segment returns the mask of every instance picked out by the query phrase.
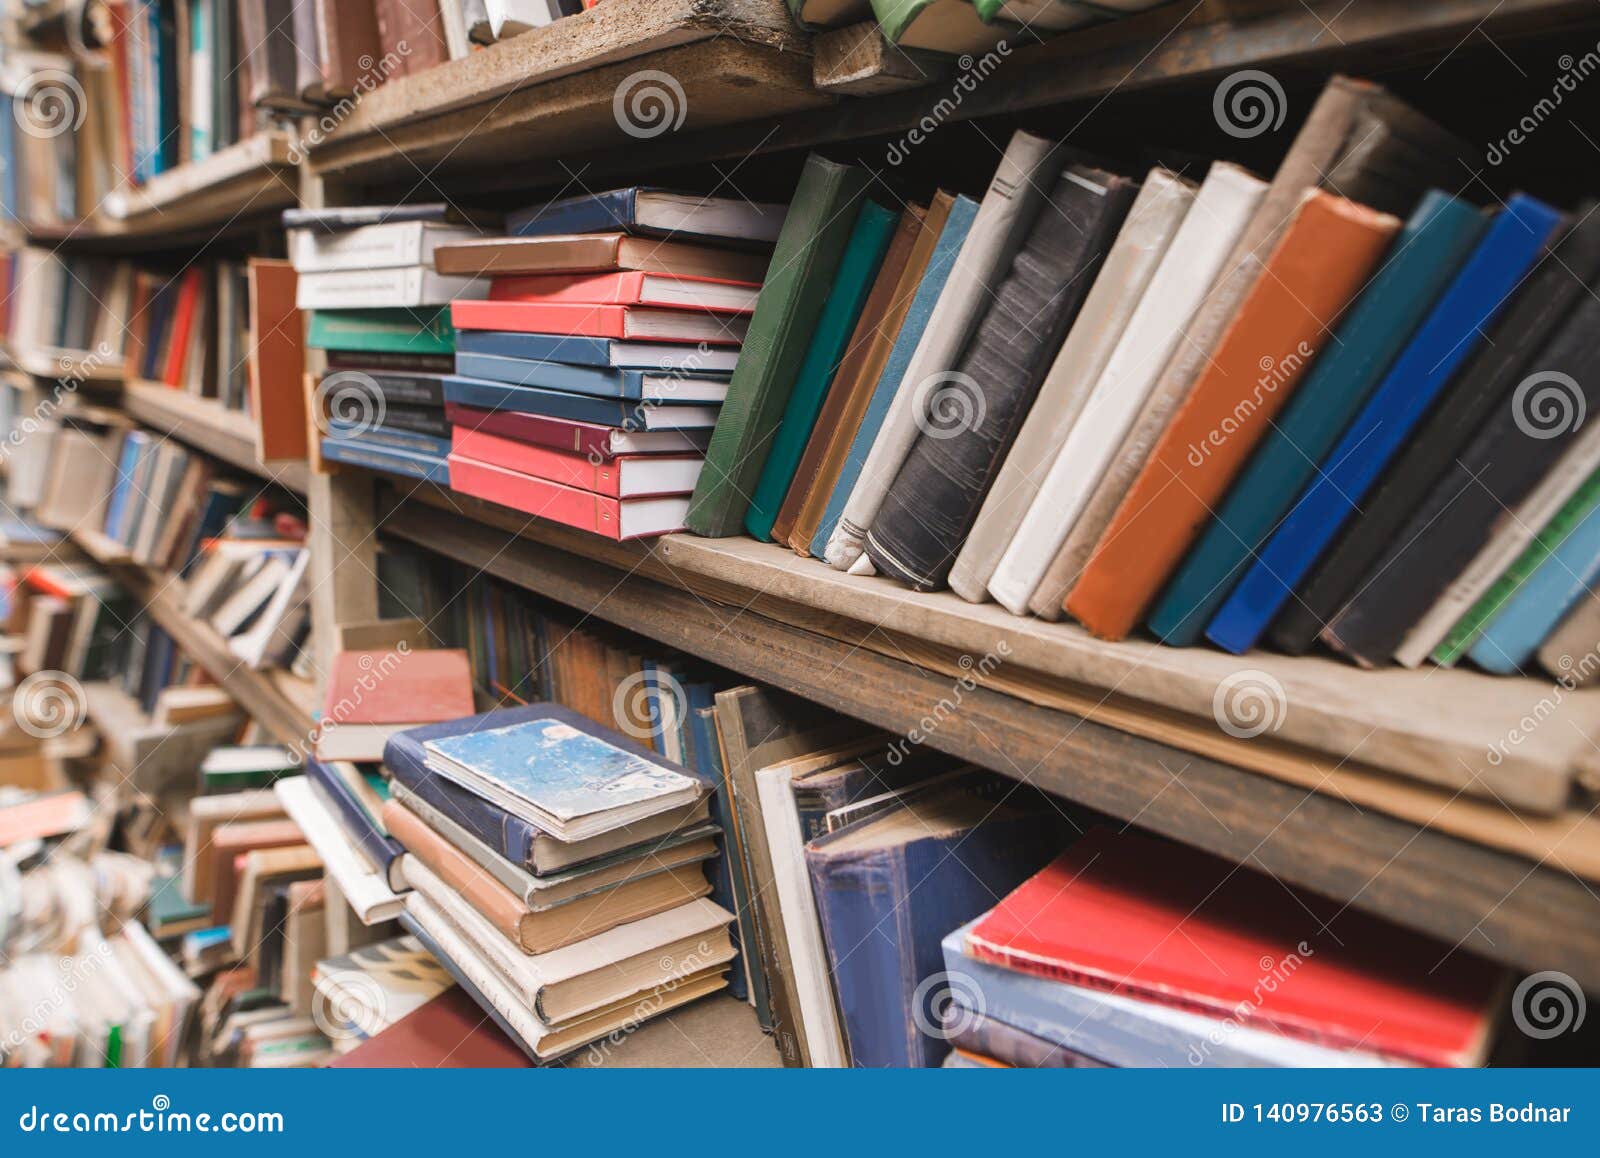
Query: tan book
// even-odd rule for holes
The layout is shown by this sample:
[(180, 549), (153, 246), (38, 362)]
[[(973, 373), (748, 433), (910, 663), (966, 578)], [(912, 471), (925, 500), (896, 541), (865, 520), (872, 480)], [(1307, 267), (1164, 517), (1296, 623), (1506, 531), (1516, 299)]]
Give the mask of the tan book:
[(252, 851), (302, 844), (305, 838), (298, 826), (288, 819), (272, 819), (219, 825), (212, 834), (209, 848), (199, 854), (212, 861), (210, 894), (203, 899), (210, 903), (214, 915), (220, 918), (232, 913), (246, 856)]
[(315, 995), (313, 973), (316, 962), (326, 956), (327, 938), (324, 913), (325, 883), (319, 879), (294, 882), (289, 889), (289, 909), (286, 921), (284, 955), (281, 970), (280, 997), (300, 1016), (310, 1015)]
[(194, 798), (190, 801), (184, 828), (184, 860), (182, 878), (183, 894), (192, 904), (206, 900), (211, 896), (214, 862), (210, 853), (213, 834), (219, 826), (231, 823), (284, 817), (282, 806), (270, 789), (253, 789), (247, 791)]
[(763, 281), (771, 255), (737, 251), (690, 243), (633, 236), (617, 233), (488, 238), (438, 246), (434, 254), (435, 268), (444, 275), (491, 275), (633, 271), (754, 282)]
[(232, 946), (236, 959), (258, 965), (256, 960), (262, 937), (262, 916), (266, 889), (275, 883), (320, 877), (323, 867), (321, 859), (309, 844), (297, 844), (271, 849), (258, 849), (245, 854), (229, 922)]
[(157, 726), (167, 726), (233, 714), (239, 710), (227, 692), (219, 687), (184, 687), (174, 686), (163, 689), (158, 695), (152, 722)]

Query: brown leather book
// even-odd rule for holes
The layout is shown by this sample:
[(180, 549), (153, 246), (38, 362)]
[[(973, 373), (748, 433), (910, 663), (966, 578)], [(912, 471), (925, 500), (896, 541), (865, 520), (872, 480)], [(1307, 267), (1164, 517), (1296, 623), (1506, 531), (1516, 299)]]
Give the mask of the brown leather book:
[(287, 260), (250, 259), (248, 269), (250, 342), (249, 379), (251, 407), (257, 426), (257, 456), (263, 461), (306, 458), (308, 448), (308, 424), (304, 383), (303, 321), (296, 307), (296, 271)]
[[(926, 216), (926, 207), (912, 205), (902, 214), (859, 316), (824, 403), (772, 529), (772, 540), (781, 543), (789, 541), (799, 514), (816, 479), (830, 435), (849, 400), (871, 387), (865, 384), (869, 367), (875, 364), (880, 371), (894, 336), (884, 337), (885, 319)], [(877, 371), (870, 376), (876, 381)]]
[(529, 911), (522, 901), (481, 866), (452, 845), (402, 805), (392, 799), (384, 804), (381, 817), (392, 836), (441, 880), (456, 891), (525, 954), (541, 954), (590, 937), (619, 925), (651, 916), (709, 894), (710, 888), (700, 862), (643, 877), (536, 912)]
[(359, 84), (372, 85), (381, 79), (378, 64), (382, 55), (375, 5), (364, 0), (315, 0), (315, 17), (322, 53), (320, 64), (323, 91), (328, 98), (340, 99), (353, 95)]
[[(872, 340), (865, 343), (860, 365), (846, 389), (831, 389), (774, 527), (774, 538), (806, 557), (846, 457), (955, 200), (953, 194), (938, 191), (923, 214), (898, 277), (874, 327)], [(851, 356), (855, 354), (861, 330), (852, 339)], [(873, 309), (870, 296), (862, 318)], [(846, 384), (841, 366), (839, 385)]]
[(737, 281), (762, 282), (769, 264), (771, 254), (730, 250), (683, 242), (631, 236), (620, 232), (539, 237), (506, 237), (471, 240), (438, 246), (434, 252), (435, 269), (441, 274), (480, 275), (638, 271), (670, 275), (720, 278)]
[(292, 820), (281, 819), (224, 824), (214, 830), (209, 848), (195, 855), (208, 857), (212, 864), (210, 894), (203, 899), (209, 901), (213, 914), (219, 921), (231, 916), (238, 885), (239, 872), (243, 867), (245, 855), (259, 849), (277, 848), (305, 843), (305, 836)]
[(399, 63), (396, 73), (411, 76), (448, 60), (448, 49), (438, 0), (373, 0), (381, 49), (384, 56), (392, 55)]
[(1158, 591), (1316, 356), (1347, 304), (1359, 293), (1402, 223), (1395, 217), (1319, 191), (1305, 194), (1292, 221), (1212, 353), (1210, 361), (1154, 447), (1144, 467), (1119, 506), (1080, 579), (1066, 599), (1065, 609), (1096, 635), (1113, 640), (1124, 637)]
[(464, 990), (454, 985), (331, 1063), (331, 1068), (531, 1068), (534, 1063), (482, 1010)]

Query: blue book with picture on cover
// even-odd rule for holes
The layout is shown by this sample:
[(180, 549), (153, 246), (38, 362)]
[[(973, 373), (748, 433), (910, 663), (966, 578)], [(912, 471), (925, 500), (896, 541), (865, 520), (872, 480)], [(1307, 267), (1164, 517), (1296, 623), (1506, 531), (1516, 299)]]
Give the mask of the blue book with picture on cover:
[(559, 839), (574, 840), (592, 836), (698, 801), (707, 789), (701, 779), (617, 733), (596, 724), (574, 711), (555, 705), (542, 705), (543, 711), (535, 717), (484, 729), (430, 739), (424, 744), (429, 768), (530, 822)]
[(1479, 347), (1485, 330), (1503, 309), (1561, 221), (1560, 213), (1526, 194), (1516, 194), (1494, 220), (1469, 259), (1326, 459), (1321, 469), (1210, 622), (1206, 637), (1224, 649), (1239, 655), (1253, 646), (1339, 531), (1454, 374)]

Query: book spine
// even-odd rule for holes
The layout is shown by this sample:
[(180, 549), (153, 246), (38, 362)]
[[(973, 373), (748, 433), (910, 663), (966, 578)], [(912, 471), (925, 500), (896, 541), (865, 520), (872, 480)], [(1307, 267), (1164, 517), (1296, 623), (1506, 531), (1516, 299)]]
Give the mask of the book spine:
[(404, 851), (398, 843), (377, 829), (366, 809), (351, 793), (348, 785), (320, 761), (307, 760), (306, 775), (338, 814), (345, 830), (384, 877), (392, 891), (401, 891), (405, 886), (399, 878), (395, 861)]
[(612, 539), (620, 538), (620, 508), (616, 500), (486, 464), (453, 453), (450, 458), (453, 490)]

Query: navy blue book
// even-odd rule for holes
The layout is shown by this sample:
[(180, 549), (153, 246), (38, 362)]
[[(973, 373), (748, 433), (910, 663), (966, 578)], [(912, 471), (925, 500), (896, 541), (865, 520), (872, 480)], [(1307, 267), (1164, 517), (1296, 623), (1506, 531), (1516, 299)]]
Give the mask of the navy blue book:
[(696, 683), (683, 685), (688, 711), (687, 732), (691, 741), (693, 769), (702, 777), (715, 784), (711, 800), (711, 814), (721, 831), (718, 838), (719, 853), (711, 868), (712, 900), (737, 916), (730, 934), (736, 953), (729, 966), (729, 991), (740, 1000), (748, 999), (749, 987), (742, 951), (743, 929), (748, 898), (742, 880), (736, 881), (728, 843), (733, 823), (728, 795), (723, 784), (720, 746), (715, 727), (714, 690), (710, 684)]
[(371, 426), (343, 421), (336, 418), (329, 418), (329, 431), (337, 441), (364, 440), (373, 445), (387, 447), (439, 459), (446, 458), (452, 449), (449, 437), (437, 437), (388, 426), (389, 414), (384, 414), (385, 425)]
[(773, 244), (780, 231), (788, 207), (778, 204), (753, 204), (741, 198), (717, 198), (650, 187), (639, 186), (554, 200), (510, 214), (506, 220), (506, 231), (513, 236), (553, 236), (588, 233), (624, 232), (632, 235), (728, 241), (750, 244)]
[(1052, 810), (1027, 811), (962, 787), (923, 795), (901, 806), (808, 843), (806, 855), (852, 1061), (856, 1067), (937, 1067), (949, 1045), (924, 1029), (939, 1024), (924, 1006), (935, 996), (924, 983), (943, 970), (941, 941), (950, 930), (978, 916), (1051, 859), (1065, 841)]
[(562, 391), (454, 376), (444, 381), (444, 397), (447, 402), (483, 410), (523, 413), (634, 430), (709, 429), (715, 426), (720, 407), (715, 405), (663, 405), (589, 396)]
[(393, 430), (401, 430), (440, 439), (449, 440), (452, 426), (439, 406), (423, 406), (387, 403), (383, 413), (383, 427)]
[(651, 343), (592, 337), (486, 330), (461, 330), (456, 335), (456, 352), (491, 355), (535, 361), (550, 361), (582, 366), (659, 371), (677, 370), (697, 374), (731, 374), (738, 359), (738, 349), (677, 343)]
[(398, 449), (372, 441), (364, 434), (355, 438), (323, 438), (321, 448), (323, 457), (332, 461), (361, 466), (370, 469), (449, 486), (449, 467), (446, 459)]
[(306, 775), (336, 811), (346, 832), (372, 862), (380, 869), (392, 890), (400, 893), (408, 888), (399, 871), (398, 858), (406, 851), (380, 825), (368, 806), (341, 774), (320, 761), (309, 758), (306, 762)]
[(443, 382), (445, 375), (427, 372), (370, 370), (332, 370), (322, 376), (318, 386), (329, 395), (333, 409), (337, 412), (339, 400), (347, 394), (372, 394), (374, 387), (384, 405), (394, 404), (406, 406), (440, 408), (443, 404)]
[(1516, 194), (1498, 215), (1470, 257), (1330, 454), (1314, 479), (1209, 624), (1206, 637), (1230, 652), (1243, 653), (1254, 645), (1331, 542), (1458, 369), (1470, 357), (1562, 220), (1558, 211), (1524, 194)]
[[(547, 876), (634, 845), (655, 841), (706, 821), (710, 810), (706, 794), (692, 806), (664, 813), (596, 837), (565, 842), (428, 767), (426, 743), (542, 719), (575, 718), (586, 732), (597, 727), (568, 709), (548, 704), (533, 704), (499, 710), (404, 731), (390, 738), (385, 747), (383, 762), (395, 781), (459, 824), (485, 844), (536, 876)], [(615, 746), (660, 763), (656, 754), (619, 735), (610, 740)], [(695, 771), (677, 769), (698, 780), (702, 778)]]
[(460, 376), (538, 388), (590, 395), (603, 398), (676, 404), (689, 403), (721, 403), (726, 397), (729, 374), (718, 374), (705, 376), (583, 366), (551, 361), (536, 361), (490, 354), (464, 353), (457, 350), (456, 369)]

